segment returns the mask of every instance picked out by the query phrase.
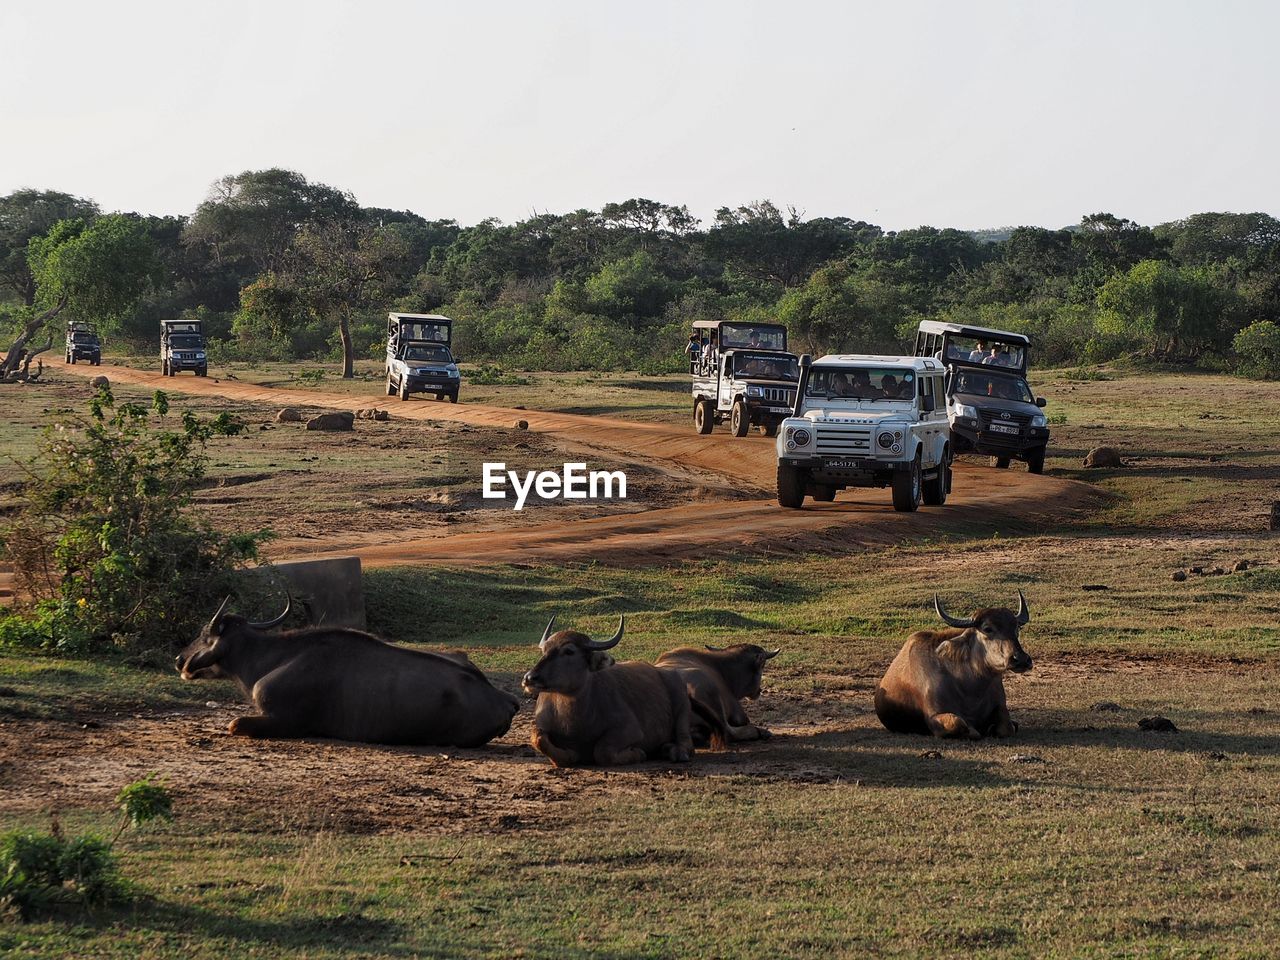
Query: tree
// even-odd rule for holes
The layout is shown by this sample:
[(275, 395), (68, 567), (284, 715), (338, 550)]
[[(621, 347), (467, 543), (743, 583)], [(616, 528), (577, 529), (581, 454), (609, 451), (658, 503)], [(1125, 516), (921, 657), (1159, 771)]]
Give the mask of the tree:
[(87, 224), (82, 220), (61, 220), (44, 236), (31, 239), (27, 259), (37, 288), (36, 303), (17, 338), (0, 364), (0, 381), (11, 377), (37, 353), (50, 348), (52, 341), (34, 352), (26, 346), (48, 321), (65, 312), (69, 319), (91, 321), (108, 326), (121, 321), (137, 302), (155, 275), (154, 249), (146, 231), (137, 218), (112, 213)]
[(1102, 286), (1097, 297), (1099, 312), (1097, 326), (1102, 333), (1122, 335), (1144, 346), (1149, 354), (1176, 360), (1202, 348), (1217, 346), (1223, 318), (1234, 306), (1234, 294), (1215, 285), (1209, 271), (1195, 268), (1179, 268), (1163, 261), (1143, 260), (1124, 273), (1115, 275)]
[(244, 279), (280, 268), (296, 236), (306, 226), (360, 220), (360, 209), (351, 195), (321, 183), (311, 183), (302, 174), (278, 168), (226, 176), (215, 183), (208, 198), (198, 206), (184, 233), (185, 242), (208, 246), (215, 262), (230, 262), (241, 270)]
[(722, 260), (749, 276), (791, 288), (801, 283), (820, 265), (841, 256), (881, 235), (880, 228), (862, 221), (854, 221), (844, 218), (805, 220), (795, 208), (789, 208), (786, 217), (771, 201), (759, 201), (736, 209), (720, 208), (716, 213), (715, 224), (705, 237), (708, 254)]
[(351, 332), (351, 316), (362, 307), (389, 298), (392, 287), (404, 281), (408, 263), (408, 247), (398, 232), (390, 227), (375, 228), (360, 222), (333, 222), (303, 226), (278, 269), (262, 277), (247, 289), (244, 308), (281, 330), (287, 330), (299, 310), (338, 329), (343, 353), (343, 378), (354, 376), (354, 345)]
[(90, 222), (100, 211), (94, 202), (59, 192), (22, 189), (0, 199), (0, 282), (13, 291), (25, 306), (33, 306), (36, 298), (36, 284), (27, 260), (28, 245), (31, 239), (46, 235), (58, 221), (79, 219)]

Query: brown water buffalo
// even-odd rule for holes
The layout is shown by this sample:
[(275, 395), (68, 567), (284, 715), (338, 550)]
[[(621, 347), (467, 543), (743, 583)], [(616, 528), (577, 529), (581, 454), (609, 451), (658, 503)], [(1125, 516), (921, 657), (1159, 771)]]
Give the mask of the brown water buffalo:
[(656, 757), (678, 762), (688, 761), (692, 752), (689, 698), (679, 675), (640, 661), (615, 662), (606, 652), (621, 642), (626, 625), (623, 617), (616, 633), (609, 641), (597, 642), (576, 631), (564, 630), (551, 634), (554, 616), (540, 639), (541, 660), (522, 678), (525, 691), (538, 696), (531, 744), (557, 767), (591, 764), (624, 765)]
[(766, 663), (781, 652), (750, 644), (737, 644), (726, 648), (707, 647), (703, 650), (680, 648), (663, 653), (656, 661), (656, 667), (677, 673), (685, 685), (692, 704), (698, 705), (691, 721), (692, 739), (696, 747), (769, 738), (771, 732), (750, 722), (740, 702), (744, 698), (755, 700), (760, 696), (763, 669)]
[(225, 611), (226, 601), (199, 635), (177, 658), (176, 666), (184, 679), (227, 678), (234, 680), (259, 713), (235, 718), (228, 728), (232, 734), (256, 737), (322, 737), (374, 743), (476, 747), (507, 732), (520, 700), (493, 687), (483, 673), (461, 654), (440, 654), (404, 649), (355, 629), (317, 627), (274, 634), (265, 632), (283, 621), (290, 608), (272, 621), (257, 624)]
[(912, 633), (891, 664), (875, 693), (875, 710), (883, 725), (890, 731), (976, 739), (986, 735), (1008, 737), (1018, 729), (1008, 712), (1002, 676), (1007, 671), (1022, 673), (1032, 669), (1032, 661), (1019, 643), (1019, 628), (1029, 622), (1029, 608), (1020, 590), (1018, 613), (1004, 608), (983, 608), (967, 620), (950, 617), (935, 594), (935, 610), (952, 629)]

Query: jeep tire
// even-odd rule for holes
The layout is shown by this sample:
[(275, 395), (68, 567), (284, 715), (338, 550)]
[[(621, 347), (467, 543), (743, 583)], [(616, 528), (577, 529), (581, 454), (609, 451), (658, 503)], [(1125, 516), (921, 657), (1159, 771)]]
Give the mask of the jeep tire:
[(458, 403), (458, 392), (454, 391), (448, 395), (449, 402), (454, 404)]
[(1006, 456), (996, 456), (992, 458), (992, 466), (998, 469), (1006, 469), (1010, 466), (1011, 458)]
[(1046, 447), (1038, 447), (1027, 451), (1025, 459), (1030, 473), (1035, 474), (1042, 474), (1043, 472)]
[(750, 416), (743, 402), (740, 400), (735, 402), (732, 408), (730, 425), (732, 436), (737, 437), (745, 437), (750, 429)]
[(396, 388), (393, 382), (390, 370), (388, 370), (386, 381), (386, 396), (396, 396)]
[(833, 502), (836, 496), (837, 491), (835, 485), (819, 484), (812, 485), (812, 495), (815, 502)]
[(714, 425), (714, 414), (709, 401), (704, 398), (700, 398), (695, 402), (694, 411), (694, 423), (697, 433), (704, 435), (711, 433)]
[(761, 432), (768, 437), (774, 437), (778, 434), (779, 424), (775, 421), (770, 420), (760, 425)]
[(407, 377), (402, 377), (400, 382), (398, 394), (401, 401), (408, 401), (410, 394)]
[(920, 505), (922, 484), (921, 479), (921, 461), (918, 453), (907, 469), (895, 472), (892, 479), (892, 497), (894, 509), (900, 512), (915, 512)]
[(950, 484), (949, 480), (950, 466), (949, 451), (944, 451), (944, 456), (936, 468), (936, 477), (924, 480), (922, 493), (924, 505), (941, 506), (945, 504)]
[(785, 464), (780, 461), (777, 466), (777, 498), (780, 505), (787, 508), (798, 509), (803, 506), (807, 483), (807, 471)]

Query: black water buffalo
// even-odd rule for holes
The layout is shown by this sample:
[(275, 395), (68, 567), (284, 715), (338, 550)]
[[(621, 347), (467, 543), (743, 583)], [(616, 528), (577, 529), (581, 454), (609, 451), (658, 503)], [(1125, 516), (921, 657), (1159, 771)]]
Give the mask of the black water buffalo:
[(751, 723), (739, 702), (744, 698), (754, 700), (760, 696), (763, 669), (766, 663), (780, 652), (751, 644), (737, 644), (726, 648), (707, 647), (703, 650), (680, 648), (663, 653), (656, 661), (656, 667), (676, 673), (685, 685), (692, 704), (697, 706), (691, 721), (691, 732), (694, 745), (700, 747), (768, 738), (771, 734), (767, 729)]
[(1029, 608), (1020, 590), (1018, 613), (1004, 608), (983, 608), (967, 620), (949, 616), (935, 594), (935, 610), (952, 629), (918, 631), (909, 637), (889, 667), (875, 694), (875, 710), (883, 725), (890, 731), (975, 739), (991, 734), (1006, 738), (1018, 729), (1008, 712), (1002, 676), (1007, 671), (1022, 673), (1032, 669), (1032, 660), (1019, 643), (1020, 627), (1029, 622)]
[(541, 660), (524, 676), (523, 686), (527, 693), (538, 695), (531, 744), (557, 767), (591, 764), (624, 765), (656, 757), (678, 762), (688, 761), (693, 750), (690, 734), (690, 701), (679, 675), (636, 660), (617, 663), (605, 652), (620, 643), (626, 626), (622, 617), (617, 633), (608, 641), (597, 642), (576, 631), (565, 630), (552, 634), (553, 616), (540, 640)]
[(228, 730), (235, 735), (282, 738), (315, 736), (374, 743), (477, 747), (507, 732), (520, 700), (493, 687), (483, 673), (463, 655), (421, 652), (391, 645), (370, 634), (351, 629), (318, 627), (271, 634), (266, 631), (282, 623), (290, 608), (272, 621), (257, 624), (225, 611), (226, 601), (199, 635), (177, 658), (176, 665), (184, 679), (231, 678), (259, 712), (233, 720)]

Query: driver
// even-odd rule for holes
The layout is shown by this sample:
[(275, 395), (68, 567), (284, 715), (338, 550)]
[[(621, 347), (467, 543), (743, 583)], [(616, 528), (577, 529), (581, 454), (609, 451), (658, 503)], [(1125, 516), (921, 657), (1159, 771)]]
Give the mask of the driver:
[(884, 399), (899, 399), (898, 389), (899, 389), (897, 380), (895, 376), (891, 374), (887, 374), (882, 377), (881, 388)]

